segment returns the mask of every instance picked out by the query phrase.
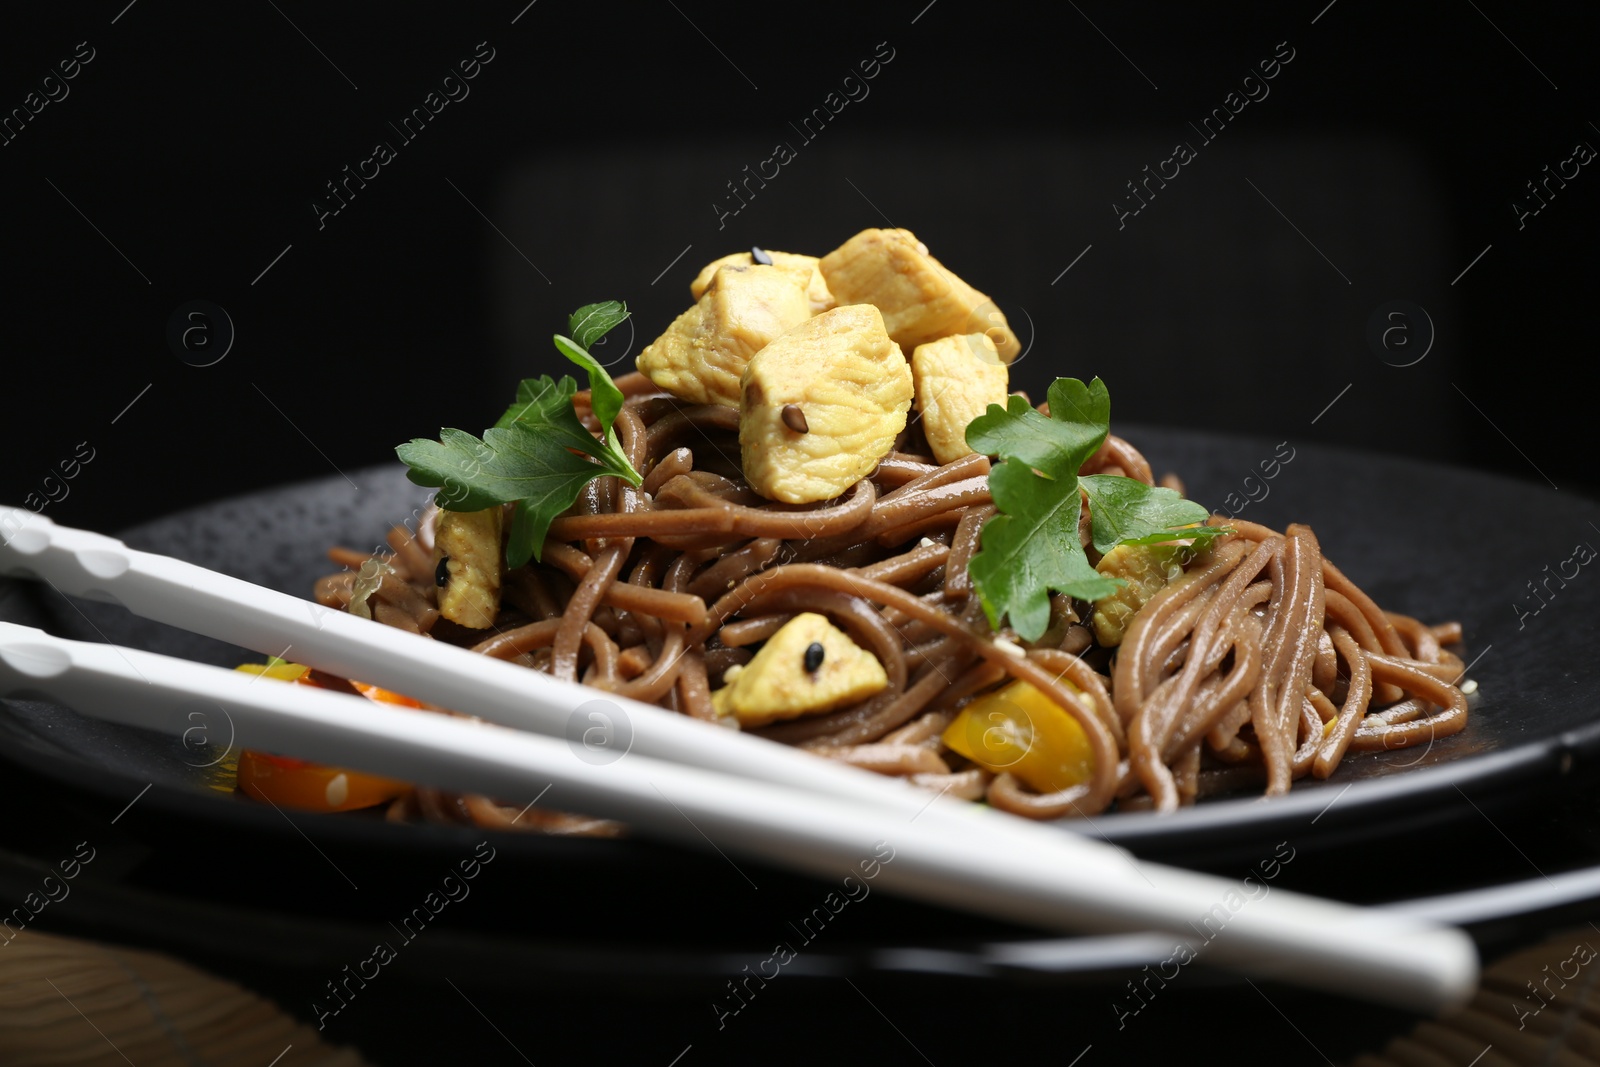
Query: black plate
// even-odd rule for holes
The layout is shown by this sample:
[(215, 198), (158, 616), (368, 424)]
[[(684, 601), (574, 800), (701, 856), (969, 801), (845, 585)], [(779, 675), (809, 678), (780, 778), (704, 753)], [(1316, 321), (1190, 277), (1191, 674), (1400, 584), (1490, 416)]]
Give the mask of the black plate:
[[(1157, 471), (1178, 470), (1191, 496), (1216, 508), (1249, 500), (1237, 516), (1279, 527), (1292, 520), (1313, 526), (1327, 554), (1383, 607), (1429, 620), (1460, 619), (1466, 634), (1465, 654), (1479, 687), (1466, 731), (1417, 749), (1349, 756), (1329, 782), (1304, 781), (1285, 798), (1216, 800), (1170, 816), (1132, 813), (1099, 816), (1094, 831), (1152, 857), (1214, 857), (1219, 847), (1248, 849), (1315, 816), (1319, 832), (1392, 833), (1459, 812), (1459, 789), (1495, 790), (1566, 771), (1574, 757), (1600, 745), (1600, 661), (1592, 655), (1595, 567), (1578, 562), (1600, 538), (1600, 506), (1531, 485), (1471, 471), (1328, 448), (1133, 427), (1123, 431), (1148, 453)], [(297, 595), (308, 595), (312, 580), (331, 569), (323, 554), (329, 545), (375, 546), (389, 527), (414, 516), (427, 496), (395, 467), (378, 467), (206, 505), (123, 532), (133, 547), (165, 553)], [(131, 786), (154, 782), (154, 799), (228, 820), (260, 819), (258, 807), (217, 790), (213, 759), (219, 752), (135, 729), (108, 725), (46, 703), (7, 702), (0, 720), (5, 754), (76, 785), (121, 795)], [(105, 605), (71, 602), (30, 584), (0, 583), (0, 618), (40, 625), (67, 636), (125, 644), (221, 665), (259, 659), (259, 655), (137, 618)], [(391, 829), (370, 819), (346, 818), (336, 833), (390, 839)]]
[[(563, 840), (450, 826), (388, 824), (371, 814), (291, 817), (219, 790), (213, 761), (227, 739), (206, 747), (86, 718), (54, 705), (11, 701), (0, 705), (0, 806), (32, 817), (12, 820), (0, 857), (0, 896), (18, 901), (85, 839), (99, 852), (66, 903), (40, 916), (41, 927), (171, 951), (268, 994), (310, 1024), (327, 982), (370, 953), (487, 836), (498, 853), (465, 900), (403, 950), (401, 965), (331, 1025), (328, 1034), (412, 1063), (411, 1027), (390, 1025), (455, 1002), (447, 977), (520, 1042), (541, 1031), (543, 1012), (516, 1021), (527, 1003), (559, 1004), (563, 1017), (586, 1019), (622, 998), (662, 1033), (633, 1033), (635, 1043), (683, 1045), (724, 1039), (706, 1005), (723, 1002), (726, 983), (768, 958), (836, 885), (758, 864), (641, 840)], [(1551, 591), (1536, 615), (1526, 583), (1557, 573), (1579, 542), (1600, 543), (1600, 506), (1501, 478), (1346, 451), (1296, 446), (1295, 455), (1240, 516), (1274, 525), (1310, 522), (1331, 558), (1385, 607), (1431, 620), (1461, 619), (1479, 691), (1467, 731), (1419, 750), (1351, 758), (1329, 783), (1301, 782), (1287, 798), (1211, 802), (1169, 817), (1129, 813), (1095, 818), (1090, 829), (1143, 855), (1239, 878), (1292, 851), (1274, 885), (1358, 903), (1411, 900), (1483, 886), (1506, 886), (1488, 897), (1424, 905), (1442, 918), (1468, 924), (1486, 956), (1593, 911), (1584, 901), (1600, 877), (1560, 873), (1600, 862), (1600, 779), (1573, 772), (1595, 746), (1599, 671), (1594, 656), (1589, 565)], [(1117, 1001), (1141, 967), (1172, 952), (1163, 939), (1140, 936), (1039, 941), (1040, 932), (876, 894), (848, 907), (785, 970), (785, 993), (759, 1007), (772, 1025), (790, 1026), (813, 1006), (861, 996), (899, 1020), (928, 1010), (935, 987), (1005, 1016), (1023, 1003), (1058, 1012), (1063, 981), (1095, 1007)], [(381, 467), (210, 504), (124, 532), (126, 541), (303, 596), (324, 571), (327, 545), (371, 546), (425, 498), (395, 467)], [(74, 637), (111, 641), (227, 666), (260, 656), (131, 616), (111, 606), (66, 600), (32, 583), (0, 582), (0, 616)], [(1160, 470), (1180, 470), (1193, 497), (1216, 507), (1279, 451), (1277, 443), (1124, 427)], [(1238, 979), (1202, 969), (1185, 982), (1199, 1013), (1214, 1019), (1204, 990)], [(1274, 1003), (1297, 1017), (1329, 1001), (1269, 985)], [(1404, 1016), (1360, 1007), (1371, 1043), (1404, 1026)]]

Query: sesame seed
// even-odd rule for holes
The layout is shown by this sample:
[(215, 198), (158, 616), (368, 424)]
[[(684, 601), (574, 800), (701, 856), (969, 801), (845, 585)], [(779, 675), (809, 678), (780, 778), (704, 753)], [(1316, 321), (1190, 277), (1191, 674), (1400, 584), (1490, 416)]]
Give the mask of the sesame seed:
[(993, 644), (997, 649), (1010, 656), (1018, 658), (1025, 658), (1026, 653), (1019, 645), (1003, 637), (994, 639)]
[(346, 774), (340, 773), (329, 780), (325, 787), (325, 798), (327, 805), (331, 808), (337, 808), (341, 806), (347, 801), (349, 793), (349, 782)]

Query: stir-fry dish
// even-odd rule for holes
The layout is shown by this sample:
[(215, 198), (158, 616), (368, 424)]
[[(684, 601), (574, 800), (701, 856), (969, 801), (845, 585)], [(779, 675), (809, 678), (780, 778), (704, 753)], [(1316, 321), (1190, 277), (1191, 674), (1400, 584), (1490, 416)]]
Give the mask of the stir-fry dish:
[[(1110, 397), (1101, 379), (1056, 378), (1042, 404), (1010, 389), (1009, 366), (1023, 348), (1000, 310), (905, 230), (869, 229), (821, 258), (755, 248), (710, 262), (690, 284), (694, 303), (637, 355), (637, 371), (612, 379), (598, 356), (627, 309), (615, 301), (579, 308), (554, 346), (587, 376), (523, 380), (514, 403), (481, 436), (454, 429), (397, 448), (413, 482), (438, 489), (422, 523), (390, 531), (388, 552), (331, 551), (342, 570), (316, 583), (319, 603), (704, 721), (1036, 820), (1153, 808), (1168, 813), (1212, 794), (1285, 793), (1298, 778), (1331, 776), (1347, 753), (1414, 746), (1461, 731), (1467, 719), (1457, 624), (1430, 625), (1380, 608), (1323, 554), (1310, 527), (1273, 528), (1214, 516), (1109, 429)], [(617, 823), (421, 787), (266, 754), (246, 753), (240, 787), (277, 803), (328, 811), (387, 804), (390, 819), (420, 818), (559, 833), (617, 833)], [(415, 700), (277, 661), (246, 669), (416, 707)]]

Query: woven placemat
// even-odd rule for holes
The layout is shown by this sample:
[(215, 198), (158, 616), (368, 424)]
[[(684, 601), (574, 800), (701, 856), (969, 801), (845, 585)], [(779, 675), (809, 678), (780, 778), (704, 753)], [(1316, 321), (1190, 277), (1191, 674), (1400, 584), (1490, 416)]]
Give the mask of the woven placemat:
[(1350, 1067), (1577, 1067), (1600, 1064), (1600, 949), (1600, 932), (1587, 925), (1560, 934), (1495, 963), (1483, 973), (1478, 991), (1467, 1006), (1416, 1026), (1411, 1033), (1391, 1040), (1381, 1054), (1361, 1055)]
[(365, 1067), (366, 1061), (353, 1051), (325, 1044), (312, 1027), (299, 1023), (267, 999), (161, 953), (125, 948), (26, 930), (0, 948), (0, 1063), (13, 1067), (73, 1064), (85, 1067), (196, 1067)]

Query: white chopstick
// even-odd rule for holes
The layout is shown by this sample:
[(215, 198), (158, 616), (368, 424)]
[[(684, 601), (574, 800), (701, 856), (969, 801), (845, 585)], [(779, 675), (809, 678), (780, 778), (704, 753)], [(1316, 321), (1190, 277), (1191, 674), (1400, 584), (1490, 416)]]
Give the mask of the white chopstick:
[(0, 694), (45, 696), (107, 720), (181, 734), (194, 724), (189, 714), (197, 705), (227, 712), (239, 744), (418, 782), (509, 799), (548, 794), (550, 806), (620, 819), (662, 837), (760, 859), (832, 880), (873, 870), (881, 886), (923, 900), (1058, 930), (1165, 930), (1189, 944), (1209, 921), (1220, 923), (1206, 958), (1260, 975), (1427, 1010), (1460, 1002), (1476, 984), (1476, 955), (1471, 942), (1458, 930), (1281, 891), (1233, 906), (1240, 887), (1223, 879), (1132, 861), (1122, 873), (1077, 837), (1032, 829), (1041, 847), (1021, 848), (1014, 836), (976, 832), (989, 824), (925, 823), (898, 811), (669, 763), (636, 753), (602, 767), (579, 761), (562, 741), (459, 718), (372, 702), (343, 694), (269, 682), (238, 672), (111, 645), (62, 640), (30, 627), (0, 622)]
[[(591, 724), (583, 708), (599, 703), (630, 740), (616, 740), (617, 748), (667, 761), (780, 784), (911, 814), (927, 810), (925, 820), (984, 818), (971, 804), (945, 799), (930, 805), (926, 794), (905, 784), (730, 730), (710, 729), (684, 716), (389, 627), (169, 557), (135, 550), (112, 538), (55, 524), (52, 519), (0, 506), (0, 573), (46, 580), (61, 593), (122, 605), (137, 615), (271, 655), (276, 655), (511, 727), (564, 738), (575, 723), (579, 737)], [(1009, 833), (1014, 828), (1003, 825), (988, 832)], [(985, 824), (1017, 821), (984, 819)]]
[(351, 615), (166, 556), (131, 549), (116, 538), (63, 526), (21, 509), (0, 507), (0, 573), (46, 580), (59, 592), (122, 605), (137, 615), (271, 655), (277, 655), (506, 726), (573, 740), (590, 728), (589, 711), (599, 710), (611, 720), (614, 749), (873, 806), (933, 825), (980, 826), (983, 834), (1016, 838), (1023, 848), (1072, 847), (1081, 860), (1126, 874), (1127, 852), (1087, 837), (1064, 842), (1063, 835), (950, 797), (934, 799), (905, 783), (731, 730), (713, 729), (678, 713), (580, 685)]

